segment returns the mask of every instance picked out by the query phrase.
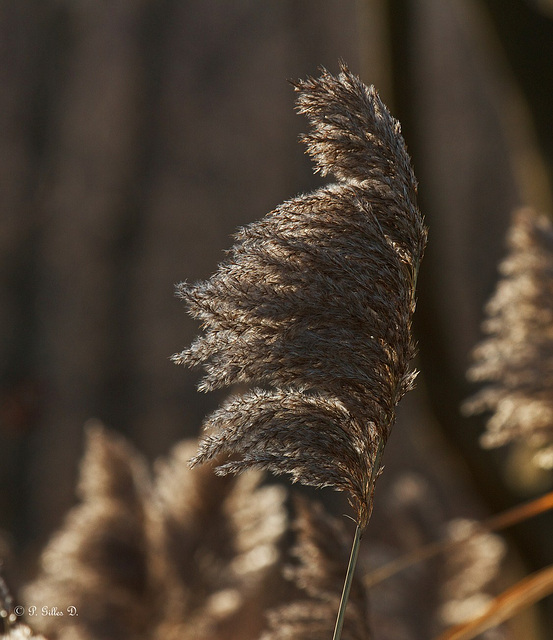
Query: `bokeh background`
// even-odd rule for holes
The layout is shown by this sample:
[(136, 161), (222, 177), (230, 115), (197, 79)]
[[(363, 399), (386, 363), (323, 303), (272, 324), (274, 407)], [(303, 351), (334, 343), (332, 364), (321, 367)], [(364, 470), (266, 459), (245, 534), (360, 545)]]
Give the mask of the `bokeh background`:
[[(552, 476), (531, 469), (523, 450), (483, 452), (478, 445), (483, 419), (461, 417), (458, 404), (474, 390), (464, 381), (471, 349), (479, 339), (483, 305), (493, 290), (512, 210), (523, 203), (550, 215), (553, 148), (553, 4), (544, 0), (203, 0), (1, 0), (0, 5), (0, 523), (17, 580), (24, 581), (35, 572), (37, 554), (73, 503), (85, 423), (93, 417), (126, 435), (150, 460), (167, 453), (174, 442), (198, 433), (203, 416), (217, 405), (223, 394), (200, 395), (194, 387), (201, 373), (176, 367), (168, 358), (189, 344), (198, 329), (173, 294), (176, 282), (209, 277), (219, 263), (236, 227), (255, 220), (287, 198), (321, 184), (297, 139), (307, 123), (294, 113), (294, 93), (287, 80), (317, 74), (320, 65), (336, 72), (341, 58), (367, 83), (374, 83), (402, 126), (419, 181), (420, 204), (430, 228), (429, 245), (420, 277), (416, 326), (421, 374), (417, 394), (406, 400), (386, 452), (381, 494), (399, 473), (417, 473), (432, 487), (446, 516), (485, 516), (553, 487)], [(546, 514), (509, 532), (523, 574), (553, 561), (553, 518)], [(377, 490), (376, 526), (387, 506)], [(537, 615), (541, 622), (553, 619), (545, 604)]]

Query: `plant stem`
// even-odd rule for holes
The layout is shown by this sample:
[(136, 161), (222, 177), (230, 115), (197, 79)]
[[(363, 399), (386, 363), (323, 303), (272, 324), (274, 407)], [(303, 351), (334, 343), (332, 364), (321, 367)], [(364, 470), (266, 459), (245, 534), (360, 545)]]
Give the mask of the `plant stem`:
[(349, 561), (345, 579), (338, 613), (333, 636), (333, 640), (340, 640), (342, 629), (344, 622), (346, 608), (352, 583), (360, 546), (361, 534), (361, 528), (357, 523)]
[[(338, 612), (333, 636), (333, 640), (340, 640), (345, 617), (345, 613), (356, 567), (362, 533), (365, 527), (362, 528), (359, 523), (357, 523), (349, 561), (343, 588)], [(372, 511), (372, 497), (375, 483), (379, 473), (381, 460), (385, 444), (385, 440), (381, 437), (379, 440), (374, 462), (368, 484), (368, 492), (370, 504), (368, 517), (369, 519)]]

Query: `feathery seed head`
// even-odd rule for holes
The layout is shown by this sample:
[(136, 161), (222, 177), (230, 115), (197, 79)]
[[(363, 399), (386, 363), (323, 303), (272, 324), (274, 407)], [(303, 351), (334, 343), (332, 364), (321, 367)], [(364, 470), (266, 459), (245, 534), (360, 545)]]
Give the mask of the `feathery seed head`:
[(544, 466), (552, 466), (553, 438), (553, 401), (551, 397), (553, 386), (553, 227), (546, 217), (537, 215), (532, 209), (524, 208), (516, 212), (507, 238), (508, 254), (499, 267), (502, 277), (486, 308), (487, 317), (483, 324), (483, 329), (487, 336), (474, 350), (474, 362), (467, 374), (470, 380), (489, 383), (463, 404), (463, 409), (467, 414), (493, 411), (487, 423), (487, 431), (482, 437), (483, 447), (496, 447), (521, 438), (527, 439), (539, 452), (535, 462)]
[(265, 385), (271, 390), (254, 389), (227, 402), (205, 422), (211, 433), (203, 439), (195, 463), (205, 462), (223, 452), (240, 454), (240, 461), (224, 464), (219, 471), (226, 473), (256, 466), (291, 475), (294, 480), (314, 486), (331, 486), (349, 493), (361, 527), (368, 522), (377, 459), (394, 421), (396, 404), (413, 385), (414, 375), (409, 366), (415, 351), (411, 335), (411, 320), (415, 305), (414, 287), (426, 240), (426, 230), (416, 203), (416, 182), (399, 127), (377, 95), (343, 65), (337, 77), (324, 70), (320, 78), (296, 82), (298, 112), (307, 115), (312, 131), (303, 138), (322, 175), (332, 173), (338, 182), (286, 202), (260, 220), (240, 230), (229, 258), (207, 282), (179, 285), (178, 294), (186, 301), (190, 314), (200, 320), (205, 331), (189, 348), (173, 357), (176, 363), (205, 366), (206, 374), (199, 389), (208, 390), (239, 383)]

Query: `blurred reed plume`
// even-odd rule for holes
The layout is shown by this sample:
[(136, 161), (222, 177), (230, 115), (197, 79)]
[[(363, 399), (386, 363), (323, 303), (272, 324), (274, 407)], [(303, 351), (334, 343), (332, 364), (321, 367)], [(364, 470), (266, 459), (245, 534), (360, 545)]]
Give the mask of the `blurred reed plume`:
[(42, 574), (24, 590), (25, 610), (37, 603), (54, 605), (64, 616), (38, 614), (28, 620), (51, 640), (133, 639), (153, 637), (188, 639), (256, 640), (265, 624), (265, 610), (274, 606), (281, 596), (280, 555), (280, 539), (286, 527), (286, 515), (283, 508), (284, 492), (281, 487), (260, 487), (260, 475), (255, 473), (243, 478), (217, 478), (209, 468), (191, 470), (186, 463), (198, 443), (180, 442), (167, 460), (158, 462), (153, 479), (144, 459), (123, 439), (97, 425), (88, 431), (87, 449), (82, 464), (79, 490), (81, 501), (69, 514), (64, 525), (42, 553)]
[[(447, 626), (462, 623), (477, 617), (488, 609), (493, 599), (490, 588), (499, 575), (501, 562), (506, 552), (506, 544), (499, 535), (489, 532), (481, 532), (474, 536), (478, 529), (478, 521), (459, 518), (448, 522), (446, 528), (448, 538), (464, 542), (451, 549), (444, 558), (442, 569), (444, 573), (440, 590), (442, 602), (438, 612), (441, 620)], [(491, 637), (497, 638), (501, 637), (501, 632), (495, 629)]]
[(0, 636), (8, 633), (12, 624), (18, 620), (13, 610), (14, 608), (14, 601), (10, 590), (7, 585), (2, 572), (3, 569), (1, 559), (0, 562)]
[[(408, 471), (400, 473), (385, 489), (380, 497), (386, 507), (379, 515), (378, 524), (368, 531), (368, 540), (361, 553), (365, 568), (363, 582), (370, 595), (370, 618), (372, 627), (379, 640), (418, 639), (435, 638), (449, 626), (481, 614), (499, 591), (503, 578), (502, 567), (506, 546), (500, 536), (484, 529), (476, 519), (451, 517), (451, 493), (444, 493), (424, 474)], [(482, 637), (497, 640), (506, 640), (514, 637), (502, 628), (494, 630), (496, 634)], [(396, 564), (411, 557), (412, 561), (400, 567)], [(386, 568), (395, 566), (397, 571), (385, 572)]]
[(260, 386), (231, 398), (205, 421), (205, 429), (210, 433), (201, 441), (194, 465), (228, 452), (239, 457), (218, 467), (221, 475), (253, 466), (291, 475), (292, 480), (319, 487), (329, 486), (348, 492), (361, 531), (367, 526), (372, 506), (372, 497), (382, 451), (393, 424), (397, 402), (412, 386), (415, 374), (409, 366), (414, 353), (411, 328), (417, 274), (426, 239), (426, 231), (416, 203), (416, 182), (397, 120), (393, 119), (373, 88), (368, 88), (343, 65), (336, 78), (324, 70), (320, 78), (296, 82), (297, 110), (307, 116), (312, 129), (303, 139), (321, 174), (333, 174), (338, 182), (288, 201), (258, 221), (238, 231), (230, 257), (208, 281), (192, 285), (183, 283), (177, 288), (191, 315), (200, 320), (205, 331), (189, 348), (173, 357), (177, 364), (204, 365), (206, 372), (199, 389), (208, 390), (239, 383), (253, 383)]
[(11, 627), (7, 633), (1, 636), (2, 640), (47, 640), (41, 635), (37, 635), (33, 633), (32, 629), (28, 626), (18, 622), (15, 626)]
[(196, 441), (185, 441), (175, 447), (169, 459), (158, 464), (155, 485), (159, 527), (156, 538), (165, 560), (163, 570), (165, 607), (156, 637), (197, 640), (215, 638), (223, 640), (257, 639), (265, 624), (265, 609), (272, 607), (281, 595), (280, 542), (287, 525), (287, 518), (284, 508), (285, 490), (281, 487), (260, 485), (262, 474), (257, 472), (237, 478), (217, 478), (210, 467), (191, 469), (187, 463), (197, 447)]
[(539, 466), (553, 468), (553, 227), (546, 217), (537, 215), (532, 209), (524, 208), (516, 212), (508, 236), (508, 254), (499, 267), (501, 278), (493, 295), (486, 307), (487, 318), (482, 325), (487, 336), (474, 350), (474, 363), (467, 373), (470, 380), (489, 383), (465, 403), (462, 408), (466, 413), (493, 412), (487, 423), (487, 430), (481, 439), (482, 445), (488, 448), (497, 447), (516, 440), (524, 440), (537, 451), (534, 460)]
[[(343, 570), (348, 557), (349, 546), (347, 533), (342, 521), (325, 512), (322, 506), (296, 497), (296, 517), (293, 525), (296, 532), (296, 544), (292, 551), (296, 563), (288, 565), (285, 570), (288, 578), (296, 585), (298, 592), (292, 601), (269, 612), (268, 617), (269, 629), (260, 640), (308, 640), (312, 638), (330, 638), (333, 629), (343, 580)], [(343, 640), (367, 640), (371, 637), (369, 619), (368, 595), (361, 578), (356, 578), (353, 584), (342, 635)]]
[(149, 474), (144, 459), (123, 439), (95, 424), (88, 429), (86, 451), (82, 462), (78, 491), (81, 502), (69, 512), (63, 526), (44, 549), (41, 560), (42, 572), (25, 590), (24, 599), (28, 606), (51, 603), (63, 613), (63, 617), (38, 615), (28, 620), (52, 640), (70, 638), (81, 640), (98, 637), (108, 638), (137, 638), (153, 624), (157, 589), (152, 584), (149, 548), (147, 501), (151, 490)]

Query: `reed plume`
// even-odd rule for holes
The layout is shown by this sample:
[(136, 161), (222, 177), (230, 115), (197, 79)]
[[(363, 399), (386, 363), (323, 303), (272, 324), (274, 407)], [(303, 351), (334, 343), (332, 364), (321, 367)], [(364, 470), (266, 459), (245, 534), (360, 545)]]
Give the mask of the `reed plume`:
[(157, 586), (151, 581), (148, 527), (148, 505), (151, 488), (148, 471), (144, 460), (123, 438), (107, 431), (98, 424), (88, 428), (86, 453), (82, 462), (78, 491), (82, 501), (70, 511), (62, 528), (51, 540), (42, 554), (42, 574), (25, 589), (25, 602), (31, 605), (54, 607), (64, 615), (38, 615), (32, 620), (39, 630), (53, 640), (83, 640), (127, 638), (131, 640), (142, 637), (155, 620)]
[[(82, 501), (70, 511), (62, 528), (55, 535), (42, 554), (42, 573), (25, 590), (26, 605), (55, 607), (65, 615), (37, 615), (31, 619), (50, 640), (144, 639), (149, 638), (184, 639), (255, 640), (265, 625), (264, 610), (279, 601), (283, 580), (278, 569), (281, 538), (287, 525), (284, 507), (285, 492), (281, 487), (261, 486), (261, 471), (238, 478), (217, 478), (209, 468), (190, 469), (186, 463), (197, 447), (197, 441), (178, 443), (167, 460), (158, 461), (153, 480), (144, 460), (123, 438), (96, 425), (88, 433), (86, 452), (81, 467), (79, 490)], [(0, 581), (0, 610), (9, 613), (14, 607)]]
[(392, 117), (372, 86), (368, 88), (343, 65), (335, 78), (324, 69), (320, 78), (296, 82), (297, 110), (307, 116), (312, 129), (303, 139), (321, 175), (333, 174), (338, 182), (289, 200), (258, 221), (238, 231), (230, 257), (207, 282), (177, 287), (191, 315), (201, 321), (205, 331), (189, 348), (173, 357), (176, 362), (190, 366), (203, 364), (207, 373), (198, 387), (203, 391), (240, 383), (256, 384), (256, 388), (229, 399), (205, 421), (207, 432), (192, 463), (202, 463), (223, 453), (239, 456), (219, 466), (218, 473), (225, 474), (254, 466), (290, 475), (294, 481), (318, 487), (330, 486), (348, 493), (361, 531), (366, 527), (371, 513), (374, 482), (380, 468), (380, 456), (394, 422), (396, 404), (413, 385), (411, 321), (415, 305), (414, 286), (427, 235), (416, 202), (416, 182), (398, 123)]
[[(410, 471), (404, 472), (387, 487), (382, 498), (387, 508), (379, 513), (378, 526), (371, 528), (368, 543), (361, 555), (366, 567), (372, 567), (365, 575), (363, 581), (370, 594), (370, 617), (372, 626), (381, 640), (396, 640), (400, 638), (434, 638), (447, 627), (480, 614), (492, 600), (503, 578), (501, 562), (507, 548), (500, 536), (485, 529), (485, 524), (473, 519), (463, 518), (448, 519), (450, 514), (458, 510), (461, 500), (463, 509), (472, 508), (469, 496), (458, 490), (453, 501), (451, 491), (443, 492), (443, 487), (438, 488), (427, 467), (423, 473)], [(510, 637), (503, 629), (496, 629), (494, 639), (501, 640)], [(444, 481), (443, 473), (438, 477)]]
[[(506, 545), (500, 536), (494, 533), (483, 531), (474, 536), (478, 528), (478, 521), (459, 518), (448, 522), (446, 528), (448, 537), (452, 540), (464, 541), (449, 551), (444, 558), (442, 566), (443, 575), (440, 590), (442, 602), (438, 613), (442, 623), (448, 626), (458, 624), (476, 618), (487, 610), (493, 599), (491, 587), (500, 574), (500, 566), (506, 552)], [(493, 636), (499, 638), (503, 635), (500, 630), (496, 630)]]
[(168, 460), (158, 463), (155, 486), (155, 492), (159, 515), (158, 542), (164, 559), (163, 578), (165, 584), (164, 612), (155, 637), (198, 640), (216, 638), (223, 640), (252, 640), (258, 636), (265, 623), (265, 607), (274, 605), (274, 597), (279, 598), (282, 580), (277, 568), (280, 560), (280, 542), (287, 523), (283, 503), (286, 495), (282, 487), (260, 485), (262, 475), (260, 471), (237, 478), (217, 478), (210, 467), (190, 469), (187, 463), (197, 446), (197, 441), (185, 441), (177, 444)]
[(508, 254), (499, 267), (501, 278), (494, 293), (486, 307), (486, 318), (482, 329), (487, 336), (474, 350), (474, 363), (468, 371), (469, 380), (488, 383), (484, 388), (463, 404), (463, 410), (467, 413), (493, 412), (486, 425), (486, 431), (480, 440), (485, 448), (497, 447), (516, 440), (524, 440), (538, 451), (535, 461), (542, 467), (553, 468), (553, 228), (549, 220), (527, 207), (516, 212), (507, 238)]
[(8, 586), (4, 578), (3, 571), (3, 563), (0, 555), (0, 637), (7, 635), (17, 620), (17, 616), (14, 612), (14, 599)]
[(18, 623), (13, 626), (4, 634), (0, 636), (0, 640), (47, 640), (43, 635), (39, 635), (35, 634), (29, 626), (22, 623)]
[[(292, 552), (296, 562), (285, 567), (285, 573), (297, 588), (298, 594), (292, 601), (269, 612), (268, 616), (269, 628), (260, 640), (299, 640), (330, 637), (334, 624), (343, 581), (343, 569), (348, 557), (349, 546), (347, 532), (342, 522), (326, 512), (321, 505), (295, 497), (296, 515), (294, 522), (296, 542)], [(361, 578), (357, 578), (353, 584), (349, 605), (346, 613), (342, 640), (368, 640), (371, 636), (369, 623), (368, 596)]]

